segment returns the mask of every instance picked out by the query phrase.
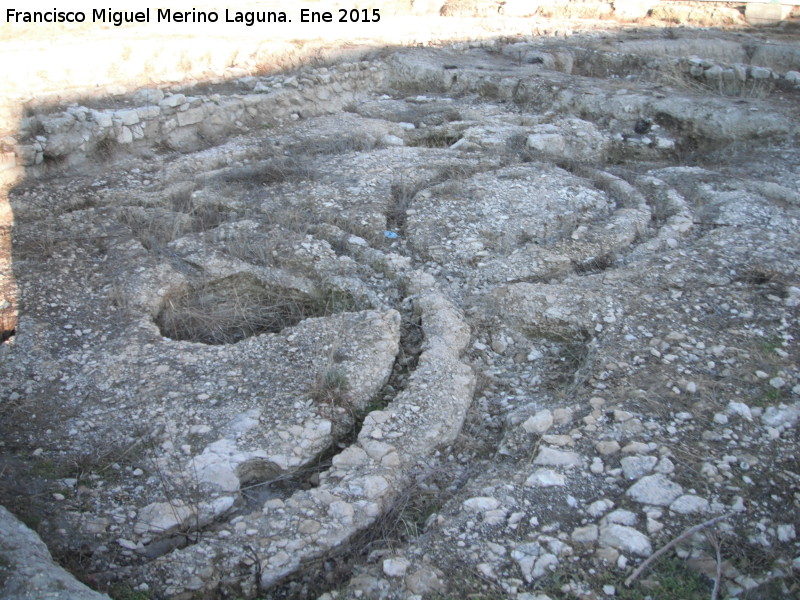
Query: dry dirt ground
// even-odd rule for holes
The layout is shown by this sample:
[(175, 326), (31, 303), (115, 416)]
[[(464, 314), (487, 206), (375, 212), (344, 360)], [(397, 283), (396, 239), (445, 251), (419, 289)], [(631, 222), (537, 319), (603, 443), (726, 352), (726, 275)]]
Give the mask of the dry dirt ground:
[[(800, 598), (800, 351), (800, 151), (800, 35), (792, 22), (773, 29), (746, 30), (733, 4), (722, 13), (729, 28), (568, 22), (570, 35), (487, 37), (477, 41), (364, 51), (342, 63), (317, 52), (313, 64), (200, 84), (165, 84), (128, 94), (30, 108), (11, 137), (26, 174), (8, 193), (13, 225), (2, 230), (14, 279), (4, 272), (0, 363), (0, 502), (40, 535), (58, 562), (88, 585), (115, 598), (438, 598), (599, 599)], [(634, 570), (661, 549), (640, 575)]]

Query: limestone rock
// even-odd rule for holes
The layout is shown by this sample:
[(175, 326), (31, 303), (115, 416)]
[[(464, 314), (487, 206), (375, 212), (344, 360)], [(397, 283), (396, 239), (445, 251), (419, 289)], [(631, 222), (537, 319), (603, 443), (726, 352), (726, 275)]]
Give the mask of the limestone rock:
[(531, 487), (545, 487), (564, 486), (566, 483), (566, 478), (564, 475), (550, 469), (539, 469), (526, 479), (525, 485)]
[(647, 504), (659, 506), (668, 506), (683, 493), (681, 486), (671, 481), (665, 476), (661, 474), (644, 476), (626, 491), (626, 495), (630, 497), (635, 501), (643, 504)]
[(532, 463), (536, 465), (551, 466), (577, 466), (582, 464), (583, 460), (581, 456), (575, 452), (560, 450), (543, 446)]
[(526, 581), (531, 582), (543, 576), (549, 571), (554, 569), (558, 563), (558, 558), (553, 554), (548, 552), (538, 543), (533, 543), (519, 544), (511, 553), (512, 557), (518, 565)]
[(598, 540), (599, 532), (597, 525), (592, 524), (583, 527), (579, 527), (574, 529), (571, 534), (571, 538), (574, 542), (584, 544), (589, 544)]
[(528, 433), (540, 435), (544, 434), (553, 424), (553, 417), (551, 411), (546, 409), (536, 413), (536, 414), (525, 421), (522, 425), (523, 429)]
[(405, 575), (411, 562), (404, 558), (388, 558), (383, 561), (383, 572), (390, 577), (401, 577)]
[(501, 505), (497, 499), (490, 497), (474, 497), (464, 501), (463, 505), (466, 510), (473, 512), (484, 512), (496, 509)]
[(652, 552), (652, 547), (648, 537), (632, 527), (616, 524), (610, 524), (600, 528), (599, 535), (599, 544), (637, 555), (637, 556), (648, 557)]
[(651, 472), (658, 462), (657, 458), (653, 456), (628, 456), (621, 459), (622, 468), (626, 478), (630, 480), (638, 479)]
[(18, 520), (4, 507), (0, 506), (0, 598), (11, 600), (37, 600), (47, 598), (59, 600), (108, 600), (108, 596), (94, 591), (78, 581), (70, 574), (54, 562), (46, 546), (36, 534)]
[(158, 502), (150, 504), (140, 509), (134, 531), (139, 534), (150, 533), (164, 535), (171, 533), (185, 526), (197, 513), (196, 508), (189, 505), (180, 499), (169, 502)]
[(682, 514), (706, 513), (709, 509), (709, 502), (704, 498), (695, 495), (687, 494), (679, 497), (672, 502), (669, 506), (671, 511)]
[(636, 514), (630, 511), (623, 509), (617, 509), (605, 516), (602, 521), (605, 524), (610, 523), (614, 523), (629, 526), (633, 526), (637, 520)]
[(442, 580), (442, 574), (436, 569), (426, 566), (421, 566), (410, 573), (406, 576), (404, 581), (407, 588), (413, 593), (423, 595), (443, 591), (445, 586)]
[(614, 440), (609, 441), (601, 441), (596, 443), (595, 447), (600, 454), (604, 455), (608, 455), (616, 453), (620, 450), (620, 444)]
[(783, 429), (793, 427), (800, 419), (800, 403), (796, 403), (791, 405), (782, 404), (778, 406), (771, 406), (767, 408), (761, 416), (761, 420), (766, 426), (773, 427), (777, 429)]
[(601, 499), (591, 503), (587, 508), (587, 513), (594, 517), (598, 517), (604, 514), (614, 506), (614, 504), (611, 500), (607, 499)]

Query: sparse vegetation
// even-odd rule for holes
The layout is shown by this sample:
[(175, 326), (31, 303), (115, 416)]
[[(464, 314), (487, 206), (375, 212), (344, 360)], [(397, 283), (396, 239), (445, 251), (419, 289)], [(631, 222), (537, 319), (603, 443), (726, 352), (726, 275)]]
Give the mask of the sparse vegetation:
[(422, 135), (416, 136), (409, 145), (417, 147), (440, 148), (447, 148), (451, 146), (461, 139), (461, 135), (457, 132), (453, 131), (450, 128), (444, 127), (443, 128), (429, 129), (423, 130)]
[(71, 474), (72, 470), (69, 466), (58, 463), (49, 458), (41, 458), (32, 465), (31, 471), (35, 476), (53, 480), (67, 477)]
[(199, 342), (209, 344), (224, 344), (233, 343), (260, 333), (274, 333), (297, 323), (305, 318), (324, 316), (353, 309), (356, 303), (349, 294), (335, 290), (318, 291), (314, 294), (308, 294), (295, 290), (266, 285), (253, 275), (246, 273), (239, 274), (176, 288), (164, 297), (161, 308), (155, 318), (164, 335), (173, 339)]
[(289, 181), (296, 181), (311, 178), (314, 173), (311, 163), (300, 154), (292, 157), (282, 157), (268, 160), (260, 161), (243, 166), (226, 168), (211, 176), (211, 180), (220, 183), (265, 186), (275, 185)]
[(575, 272), (579, 274), (590, 274), (605, 271), (614, 265), (614, 257), (612, 253), (608, 252), (596, 256), (592, 256), (574, 264)]
[(533, 583), (534, 592), (546, 593), (554, 600), (566, 600), (574, 597), (575, 590), (590, 588), (581, 582), (594, 581), (595, 585), (591, 587), (599, 591), (602, 586), (613, 586), (615, 598), (622, 600), (642, 600), (646, 598), (653, 600), (709, 600), (713, 585), (712, 581), (689, 567), (685, 561), (672, 554), (663, 557), (654, 563), (650, 571), (642, 578), (635, 581), (630, 588), (624, 585), (625, 575), (612, 568), (606, 569), (597, 574), (587, 573), (579, 568), (573, 569), (569, 567), (561, 568)]
[(146, 591), (136, 590), (125, 584), (113, 586), (108, 592), (109, 596), (114, 600), (151, 600), (151, 595)]
[(316, 402), (348, 407), (349, 401), (347, 394), (351, 388), (345, 372), (341, 367), (328, 367), (321, 371), (316, 378), (311, 393), (312, 399)]

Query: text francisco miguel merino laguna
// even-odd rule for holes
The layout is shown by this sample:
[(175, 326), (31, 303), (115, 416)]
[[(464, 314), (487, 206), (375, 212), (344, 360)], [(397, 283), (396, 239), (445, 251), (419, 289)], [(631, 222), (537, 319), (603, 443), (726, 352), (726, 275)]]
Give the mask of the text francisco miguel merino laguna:
[[(90, 23), (106, 23), (120, 26), (126, 23), (150, 23), (153, 15), (157, 23), (237, 23), (251, 26), (257, 23), (286, 23), (291, 21), (283, 11), (241, 11), (225, 8), (223, 20), (216, 10), (202, 11), (194, 9), (188, 11), (160, 8), (153, 10), (148, 8), (138, 11), (124, 11), (108, 9), (92, 9)], [(378, 8), (345, 10), (340, 8), (335, 11), (322, 11), (303, 8), (300, 12), (300, 23), (362, 22), (379, 22), (381, 13)], [(30, 11), (7, 8), (6, 13), (7, 23), (83, 23), (87, 21), (87, 11), (65, 11), (54, 9), (46, 11)]]

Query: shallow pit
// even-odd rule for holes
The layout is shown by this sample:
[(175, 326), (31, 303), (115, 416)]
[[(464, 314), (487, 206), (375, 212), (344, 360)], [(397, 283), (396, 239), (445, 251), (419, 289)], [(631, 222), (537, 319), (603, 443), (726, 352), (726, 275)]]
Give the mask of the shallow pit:
[(312, 296), (296, 290), (268, 285), (252, 274), (239, 273), (225, 277), (178, 287), (167, 293), (154, 320), (164, 337), (179, 341), (188, 341), (214, 345), (231, 344), (261, 333), (276, 333), (307, 318), (325, 316), (355, 308), (354, 300), (347, 293), (330, 290)]

